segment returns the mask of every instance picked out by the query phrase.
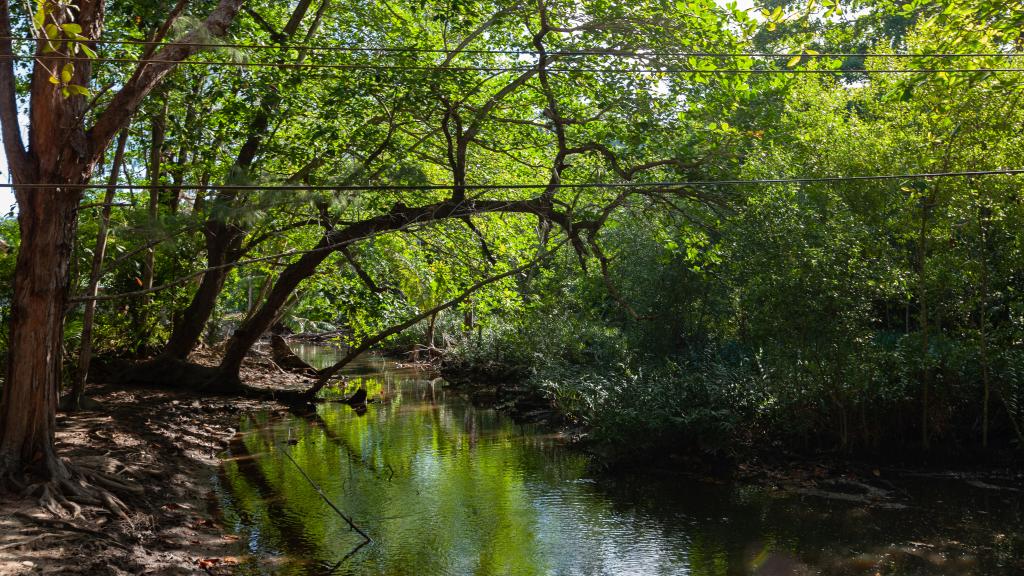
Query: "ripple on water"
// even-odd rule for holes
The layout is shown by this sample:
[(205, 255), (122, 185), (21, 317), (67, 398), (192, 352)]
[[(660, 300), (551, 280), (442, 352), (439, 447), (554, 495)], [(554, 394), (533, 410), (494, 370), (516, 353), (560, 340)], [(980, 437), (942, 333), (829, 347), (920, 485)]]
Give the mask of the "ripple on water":
[[(325, 404), (310, 418), (264, 414), (242, 422), (247, 433), (231, 444), (217, 483), (226, 525), (234, 527), (250, 554), (239, 574), (536, 575), (747, 575), (767, 562), (824, 574), (875, 574), (894, 543), (970, 537), (906, 512), (896, 516), (868, 510), (841, 510), (834, 504), (770, 497), (755, 489), (695, 484), (674, 479), (596, 478), (587, 471), (588, 458), (564, 448), (556, 438), (515, 424), (494, 411), (476, 408), (409, 370), (391, 370), (387, 362), (371, 355), (349, 368), (349, 377), (388, 399), (359, 416), (343, 404)], [(1004, 527), (1022, 525), (1019, 495), (1010, 503), (971, 517), (974, 524), (989, 522), (1000, 529), (973, 531), (974, 538), (1003, 534), (997, 554), (1010, 558), (1024, 554), (1019, 538)], [(982, 558), (968, 571), (959, 564), (931, 565), (926, 558), (913, 565), (914, 574), (1014, 574), (1014, 565)], [(357, 549), (358, 538), (280, 451), (286, 450), (332, 501), (374, 537), (374, 543)], [(329, 365), (338, 355), (333, 349), (295, 347), (313, 365)], [(910, 563), (915, 557), (906, 552), (899, 557)], [(965, 516), (948, 512), (951, 521)]]

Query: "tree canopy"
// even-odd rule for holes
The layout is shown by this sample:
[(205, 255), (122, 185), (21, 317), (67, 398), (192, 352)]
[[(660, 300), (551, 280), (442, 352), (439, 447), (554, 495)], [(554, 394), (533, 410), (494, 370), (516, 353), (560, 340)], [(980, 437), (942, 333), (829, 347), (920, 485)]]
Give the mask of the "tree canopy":
[[(758, 434), (781, 441), (872, 452), (933, 445), (1018, 446), (1024, 439), (1022, 209), (1020, 177), (1020, 12), (1006, 2), (766, 2), (752, 13), (710, 0), (560, 1), (186, 1), (175, 3), (41, 0), (33, 5), (3, 3), (0, 20), (0, 116), (19, 218), (0, 223), (9, 250), (0, 261), (10, 356), (0, 450), (0, 478), (47, 458), (42, 475), (66, 477), (51, 450), (56, 391), (74, 382), (71, 405), (78, 403), (94, 353), (139, 360), (118, 379), (253, 394), (239, 375), (247, 355), (270, 330), (323, 335), (356, 354), (373, 345), (443, 355), (446, 367), (471, 371), (496, 366), (535, 387), (609, 443), (639, 439), (651, 448), (687, 441), (712, 452)], [(186, 363), (200, 345), (217, 346), (217, 367)], [(13, 415), (25, 405), (36, 406), (31, 422)], [(314, 399), (331, 372), (303, 396)]]

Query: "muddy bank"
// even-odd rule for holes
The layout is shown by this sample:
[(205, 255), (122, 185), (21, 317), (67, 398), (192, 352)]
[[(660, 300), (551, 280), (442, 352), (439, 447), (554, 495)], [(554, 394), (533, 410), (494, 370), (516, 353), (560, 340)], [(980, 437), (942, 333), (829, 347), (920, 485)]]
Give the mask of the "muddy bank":
[[(88, 393), (99, 404), (92, 410), (58, 416), (57, 444), (59, 454), (75, 463), (140, 484), (146, 489), (142, 496), (119, 494), (130, 510), (123, 519), (100, 507), (83, 507), (82, 518), (57, 519), (40, 508), (34, 498), (0, 500), (0, 575), (37, 574), (74, 574), (105, 575), (144, 574), (167, 575), (231, 573), (238, 551), (237, 537), (226, 534), (218, 520), (218, 513), (211, 489), (220, 465), (218, 456), (235, 433), (241, 414), (281, 409), (273, 402), (144, 387), (92, 386)], [(280, 371), (256, 354), (243, 368), (243, 378), (252, 385), (280, 388), (307, 387), (308, 379)], [(206, 354), (201, 352), (192, 358), (202, 363)]]
[(126, 520), (97, 507), (84, 507), (81, 518), (59, 520), (40, 509), (33, 498), (0, 501), (0, 574), (64, 574), (115, 575), (144, 573), (166, 575), (224, 573), (237, 548), (234, 538), (223, 533), (210, 506), (211, 479), (217, 474), (218, 455), (235, 431), (240, 412), (268, 408), (265, 403), (155, 390), (98, 388), (92, 392), (99, 409), (58, 417), (57, 446), (60, 454), (79, 465), (91, 467), (141, 484), (147, 489), (141, 497), (120, 496), (129, 507)]

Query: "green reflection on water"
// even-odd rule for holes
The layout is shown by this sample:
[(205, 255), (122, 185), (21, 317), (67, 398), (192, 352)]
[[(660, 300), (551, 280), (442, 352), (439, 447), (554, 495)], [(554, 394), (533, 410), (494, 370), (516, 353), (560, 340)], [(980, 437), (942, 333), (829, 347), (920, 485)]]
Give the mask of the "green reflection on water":
[(438, 574), (543, 574), (549, 571), (539, 547), (538, 524), (544, 521), (530, 495), (529, 482), (556, 483), (585, 473), (586, 459), (578, 454), (546, 458), (555, 441), (534, 435), (488, 410), (480, 410), (461, 402), (446, 402), (439, 382), (422, 381), (411, 372), (403, 378), (357, 377), (352, 381), (366, 386), (371, 398), (387, 397), (384, 403), (371, 403), (365, 415), (359, 416), (343, 404), (321, 404), (314, 413), (302, 416), (288, 415), (272, 419), (266, 414), (243, 421), (243, 436), (231, 445), (232, 457), (223, 468), (226, 520), (246, 535), (249, 547), (269, 557), (288, 557), (270, 568), (280, 574), (318, 572), (340, 561), (360, 540), (323, 500), (290, 461), (277, 455), (284, 449), (340, 508), (376, 539), (348, 566), (340, 566), (337, 573)]
[[(972, 502), (940, 512), (882, 512), (774, 496), (758, 490), (685, 482), (675, 479), (589, 479), (587, 458), (537, 429), (519, 426), (492, 410), (476, 408), (415, 371), (401, 370), (371, 355), (349, 369), (348, 391), (363, 384), (374, 401), (361, 416), (344, 404), (324, 403), (311, 414), (267, 413), (246, 417), (222, 467), (219, 492), (226, 525), (239, 534), (248, 557), (239, 574), (529, 575), (684, 574), (723, 576), (786, 573), (866, 574), (1013, 574), (1012, 554), (1022, 551), (1015, 536), (1003, 541), (1004, 563), (994, 556), (960, 564), (886, 560), (890, 544), (930, 538), (988, 538), (995, 530), (984, 527), (969, 533), (937, 526), (958, 526), (968, 505), (980, 509), (995, 527), (1021, 520), (1020, 500)], [(335, 504), (375, 539), (372, 544), (356, 549), (361, 541), (282, 453), (285, 449)], [(330, 364), (338, 353), (334, 350), (299, 350), (314, 365)], [(949, 493), (928, 498), (950, 500)]]

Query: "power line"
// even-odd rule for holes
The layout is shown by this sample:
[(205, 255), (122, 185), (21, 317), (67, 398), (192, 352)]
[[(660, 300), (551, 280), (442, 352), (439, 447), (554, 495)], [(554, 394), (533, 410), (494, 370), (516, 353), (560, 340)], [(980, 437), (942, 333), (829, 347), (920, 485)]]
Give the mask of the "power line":
[(55, 184), (33, 183), (20, 184), (0, 183), (0, 188), (43, 189), (107, 189), (112, 188), (122, 190), (195, 190), (218, 189), (234, 191), (317, 191), (332, 192), (393, 191), (444, 191), (456, 189), (485, 191), (492, 190), (523, 190), (557, 188), (562, 189), (674, 188), (790, 184), (828, 183), (870, 181), (913, 180), (961, 177), (976, 177), (998, 175), (1024, 175), (1024, 169), (994, 169), (990, 170), (848, 176), (757, 179), (709, 180), (697, 181), (614, 182), (546, 184), (542, 183), (485, 184), (457, 186), (446, 184), (406, 185), (242, 185), (227, 185), (159, 184), (140, 185), (122, 184), (113, 187), (103, 184)]
[[(322, 69), (388, 71), (469, 72), (480, 72), (495, 73), (514, 72), (521, 73), (536, 69), (536, 65), (504, 67), (466, 67), (411, 65), (301, 63), (260, 62), (189, 60), (169, 60), (74, 56), (61, 58), (61, 60), (98, 63), (171, 64), (182, 66), (229, 66), (245, 68), (268, 67), (287, 69)], [(615, 68), (545, 68), (547, 73), (599, 73), (622, 74), (693, 74), (697, 75), (784, 74), (892, 74), (985, 73), (1015, 73), (1024, 72), (1024, 68), (945, 68), (923, 69), (814, 69), (799, 68), (779, 69), (724, 69), (701, 70), (678, 68), (619, 69)], [(0, 55), (0, 61), (34, 61), (37, 57), (18, 55)]]
[[(593, 49), (586, 48), (546, 51), (546, 56), (553, 57), (610, 56), (630, 58), (676, 57), (741, 58), (739, 57), (785, 59), (799, 56), (809, 59), (859, 57), (916, 58), (978, 58), (989, 57), (1006, 58), (1023, 57), (1024, 53), (1015, 52), (963, 53), (941, 53), (919, 54), (902, 52), (878, 53), (842, 52), (820, 53), (793, 52), (789, 53), (759, 52), (658, 51), (605, 49)], [(203, 49), (237, 49), (330, 52), (342, 52), (351, 53), (362, 52), (410, 54), (414, 53), (448, 55), (453, 53), (528, 56), (541, 54), (536, 50), (514, 49), (473, 49), (451, 50), (396, 46), (388, 47), (328, 45), (228, 43), (173, 43), (126, 39), (119, 40), (107, 39), (98, 39), (85, 42), (89, 44), (134, 45), (160, 48), (170, 46), (180, 46)], [(48, 42), (44, 39), (17, 37), (0, 37), (0, 40), (8, 40), (16, 42)]]

